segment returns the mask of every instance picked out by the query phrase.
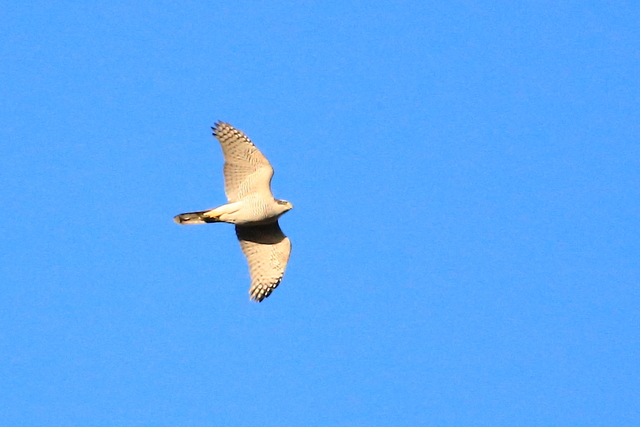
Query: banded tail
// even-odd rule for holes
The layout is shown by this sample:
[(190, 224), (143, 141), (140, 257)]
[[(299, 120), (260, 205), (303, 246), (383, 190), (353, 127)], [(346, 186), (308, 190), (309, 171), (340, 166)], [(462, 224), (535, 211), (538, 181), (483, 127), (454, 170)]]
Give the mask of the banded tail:
[(199, 224), (221, 222), (217, 217), (205, 216), (206, 213), (211, 212), (211, 210), (206, 210), (204, 211), (186, 213), (180, 214), (174, 217), (174, 221), (178, 224)]

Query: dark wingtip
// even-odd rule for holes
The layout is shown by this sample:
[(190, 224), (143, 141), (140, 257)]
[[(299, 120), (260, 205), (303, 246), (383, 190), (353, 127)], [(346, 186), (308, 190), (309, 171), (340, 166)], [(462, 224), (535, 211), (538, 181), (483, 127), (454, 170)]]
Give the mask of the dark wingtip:
[(266, 297), (263, 292), (255, 291), (252, 293), (250, 290), (250, 299), (251, 301), (259, 303), (263, 301)]
[(214, 136), (217, 136), (217, 132), (220, 126), (223, 125), (228, 124), (220, 120), (218, 120), (218, 122), (217, 120), (212, 128), (211, 126), (212, 131)]

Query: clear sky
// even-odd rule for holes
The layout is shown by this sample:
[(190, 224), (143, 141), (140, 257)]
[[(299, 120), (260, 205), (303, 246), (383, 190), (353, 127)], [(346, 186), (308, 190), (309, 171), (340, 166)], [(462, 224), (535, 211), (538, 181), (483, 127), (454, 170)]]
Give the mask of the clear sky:
[[(91, 1), (2, 1), (0, 14), (0, 426), (639, 426), (640, 418), (640, 3), (635, 1), (446, 1)], [(281, 286), (261, 305), (248, 301), (249, 273), (231, 225), (178, 226), (171, 220), (176, 214), (225, 204), (221, 151), (209, 128), (220, 119), (246, 132), (274, 165), (273, 193), (295, 205), (280, 221), (294, 248)]]

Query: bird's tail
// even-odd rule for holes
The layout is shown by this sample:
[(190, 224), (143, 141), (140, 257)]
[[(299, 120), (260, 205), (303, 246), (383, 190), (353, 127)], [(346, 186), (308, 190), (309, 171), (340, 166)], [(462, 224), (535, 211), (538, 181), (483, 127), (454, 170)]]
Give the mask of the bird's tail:
[(174, 217), (174, 221), (178, 224), (199, 224), (219, 222), (221, 221), (217, 218), (219, 217), (205, 216), (206, 213), (211, 212), (209, 209), (204, 211), (186, 213), (180, 214)]

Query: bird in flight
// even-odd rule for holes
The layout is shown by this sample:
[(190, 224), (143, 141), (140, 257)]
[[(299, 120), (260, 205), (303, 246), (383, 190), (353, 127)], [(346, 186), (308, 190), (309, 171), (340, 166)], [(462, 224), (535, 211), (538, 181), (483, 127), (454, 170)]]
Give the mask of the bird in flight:
[(251, 279), (249, 294), (252, 300), (260, 302), (270, 295), (282, 280), (291, 251), (291, 242), (283, 233), (278, 224), (278, 218), (294, 207), (290, 202), (273, 198), (270, 185), (274, 171), (267, 159), (244, 133), (227, 123), (218, 122), (212, 128), (213, 134), (220, 143), (225, 160), (224, 167), (225, 192), (229, 203), (214, 209), (181, 214), (174, 217), (174, 221), (179, 224), (197, 224), (223, 222), (234, 224), (241, 248), (248, 261)]

